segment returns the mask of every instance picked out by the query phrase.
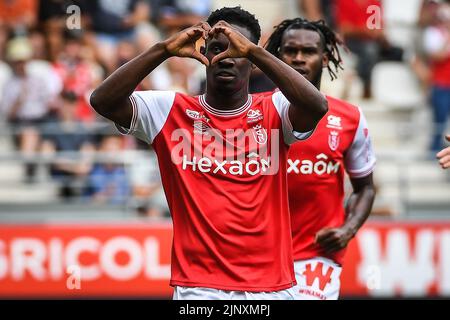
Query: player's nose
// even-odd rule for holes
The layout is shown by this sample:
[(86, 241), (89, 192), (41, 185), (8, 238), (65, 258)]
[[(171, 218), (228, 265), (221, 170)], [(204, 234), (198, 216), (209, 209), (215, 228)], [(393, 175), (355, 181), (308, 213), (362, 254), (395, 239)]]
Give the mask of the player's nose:
[(219, 61), (218, 64), (220, 68), (229, 68), (234, 66), (235, 64), (235, 63), (234, 59), (230, 58), (226, 58)]
[(303, 54), (299, 52), (300, 53), (297, 53), (294, 57), (293, 61), (296, 63), (304, 63), (305, 61), (304, 56)]

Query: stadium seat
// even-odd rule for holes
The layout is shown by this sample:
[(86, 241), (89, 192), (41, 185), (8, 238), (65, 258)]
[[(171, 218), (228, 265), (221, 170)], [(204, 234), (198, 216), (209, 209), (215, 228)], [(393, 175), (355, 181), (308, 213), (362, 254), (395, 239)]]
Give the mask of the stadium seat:
[(372, 76), (372, 90), (375, 100), (380, 103), (391, 109), (398, 110), (411, 111), (419, 107), (424, 104), (424, 95), (415, 75), (409, 66), (403, 63), (397, 62), (381, 62), (375, 66)]
[(394, 1), (390, 0), (383, 0), (383, 17), (385, 22), (389, 24), (392, 23), (404, 24), (413, 26), (417, 23), (421, 8), (422, 0), (398, 0)]
[(401, 0), (393, 1), (383, 0), (383, 6), (384, 30), (387, 38), (391, 44), (401, 47), (406, 50), (411, 51), (414, 47), (414, 43), (416, 40), (418, 31), (417, 27), (421, 6), (422, 0)]

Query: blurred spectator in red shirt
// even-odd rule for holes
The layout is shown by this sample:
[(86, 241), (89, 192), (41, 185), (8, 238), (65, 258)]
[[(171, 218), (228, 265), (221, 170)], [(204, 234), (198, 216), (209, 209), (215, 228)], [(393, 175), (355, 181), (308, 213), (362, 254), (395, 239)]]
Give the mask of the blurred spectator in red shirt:
[(425, 29), (424, 36), (424, 47), (430, 61), (431, 73), (431, 104), (433, 108), (434, 130), (431, 146), (431, 152), (437, 152), (443, 148), (443, 136), (450, 110), (450, 0), (440, 3), (435, 24)]
[(86, 96), (92, 86), (92, 75), (90, 65), (84, 61), (82, 56), (83, 44), (81, 38), (76, 34), (70, 33), (66, 33), (64, 49), (59, 55), (57, 60), (54, 64), (54, 68), (63, 83), (63, 90), (75, 93), (78, 99), (76, 113), (79, 120), (90, 121), (94, 119), (94, 115), (86, 99)]
[[(348, 47), (358, 58), (357, 67), (357, 71), (364, 84), (364, 97), (369, 98), (371, 95), (371, 74), (374, 66), (380, 59), (381, 51), (390, 47), (382, 29), (382, 5), (380, 0), (336, 0), (336, 21), (339, 31), (344, 38), (345, 42)], [(372, 21), (378, 22), (379, 26), (368, 24)], [(379, 8), (372, 12), (371, 8)], [(379, 16), (371, 17), (379, 13)], [(369, 20), (374, 18), (374, 21)]]

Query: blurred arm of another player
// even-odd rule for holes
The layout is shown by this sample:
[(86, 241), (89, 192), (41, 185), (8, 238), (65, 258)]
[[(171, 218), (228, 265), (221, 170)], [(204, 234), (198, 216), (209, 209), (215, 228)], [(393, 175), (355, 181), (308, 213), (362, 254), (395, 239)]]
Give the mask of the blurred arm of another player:
[[(437, 157), (441, 166), (443, 169), (447, 169), (450, 168), (450, 146), (440, 151), (437, 155)], [(450, 142), (450, 135), (446, 135), (446, 140)]]
[(196, 42), (202, 38), (206, 39), (210, 26), (205, 22), (201, 22), (176, 34), (166, 40), (156, 44), (115, 71), (95, 89), (90, 98), (90, 102), (92, 106), (99, 114), (112, 121), (126, 128), (130, 127), (133, 114), (133, 109), (129, 97), (141, 81), (158, 66), (167, 59), (173, 56), (193, 58), (206, 65), (209, 65), (208, 59), (196, 49)]
[(253, 43), (225, 21), (220, 21), (212, 27), (208, 36), (216, 36), (221, 33), (228, 38), (230, 43), (228, 49), (213, 58), (210, 64), (215, 64), (220, 60), (228, 58), (235, 58), (246, 57), (269, 77), (276, 85), (290, 103), (289, 112), (289, 119), (294, 130), (298, 132), (308, 132), (314, 129), (321, 118), (325, 115), (328, 110), (328, 103), (324, 95), (312, 84), (298, 72), (263, 48)]
[(363, 178), (351, 178), (351, 182), (353, 187), (353, 192), (347, 202), (346, 207), (346, 220), (341, 228), (325, 228), (319, 231), (316, 235), (316, 242), (327, 252), (333, 252), (338, 251), (346, 247), (351, 239), (355, 236), (357, 232), (364, 223), (370, 214), (375, 197), (375, 188), (373, 182), (373, 173)]

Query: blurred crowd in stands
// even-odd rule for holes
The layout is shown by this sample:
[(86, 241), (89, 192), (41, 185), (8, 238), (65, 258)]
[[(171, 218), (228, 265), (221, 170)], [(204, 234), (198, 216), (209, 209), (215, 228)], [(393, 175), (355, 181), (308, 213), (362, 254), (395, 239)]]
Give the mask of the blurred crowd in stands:
[[(122, 203), (131, 196), (136, 200), (136, 208), (145, 216), (167, 215), (168, 211), (161, 185), (155, 156), (150, 147), (130, 137), (120, 136), (111, 125), (94, 113), (88, 102), (91, 91), (113, 71), (156, 42), (204, 19), (214, 7), (211, 0), (0, 0), (0, 123), (7, 125), (15, 147), (25, 162), (25, 180), (31, 184), (35, 180), (36, 164), (34, 160), (37, 154), (52, 159), (48, 166), (49, 174), (60, 186), (60, 197), (66, 201), (78, 199), (100, 203)], [(383, 21), (371, 21), (373, 27), (368, 27), (368, 7), (373, 5), (382, 9), (380, 0), (297, 0), (297, 10), (310, 20), (323, 19), (337, 31), (350, 52), (356, 57), (355, 71), (363, 84), (362, 97), (371, 98), (371, 72), (379, 61), (405, 61), (409, 63), (429, 93), (436, 127), (430, 148), (434, 152), (442, 149), (444, 132), (450, 110), (450, 1), (423, 0), (417, 27), (421, 30), (415, 52), (411, 54), (389, 43), (383, 31)], [(141, 83), (138, 90), (174, 90), (198, 95), (204, 88), (204, 68), (194, 60), (171, 58)], [(251, 92), (273, 90), (273, 84), (259, 71), (255, 69), (251, 85)], [(127, 150), (139, 150), (132, 164), (126, 166), (118, 160), (117, 154)], [(263, 30), (266, 39), (272, 30)], [(101, 162), (93, 154), (102, 154)]]

